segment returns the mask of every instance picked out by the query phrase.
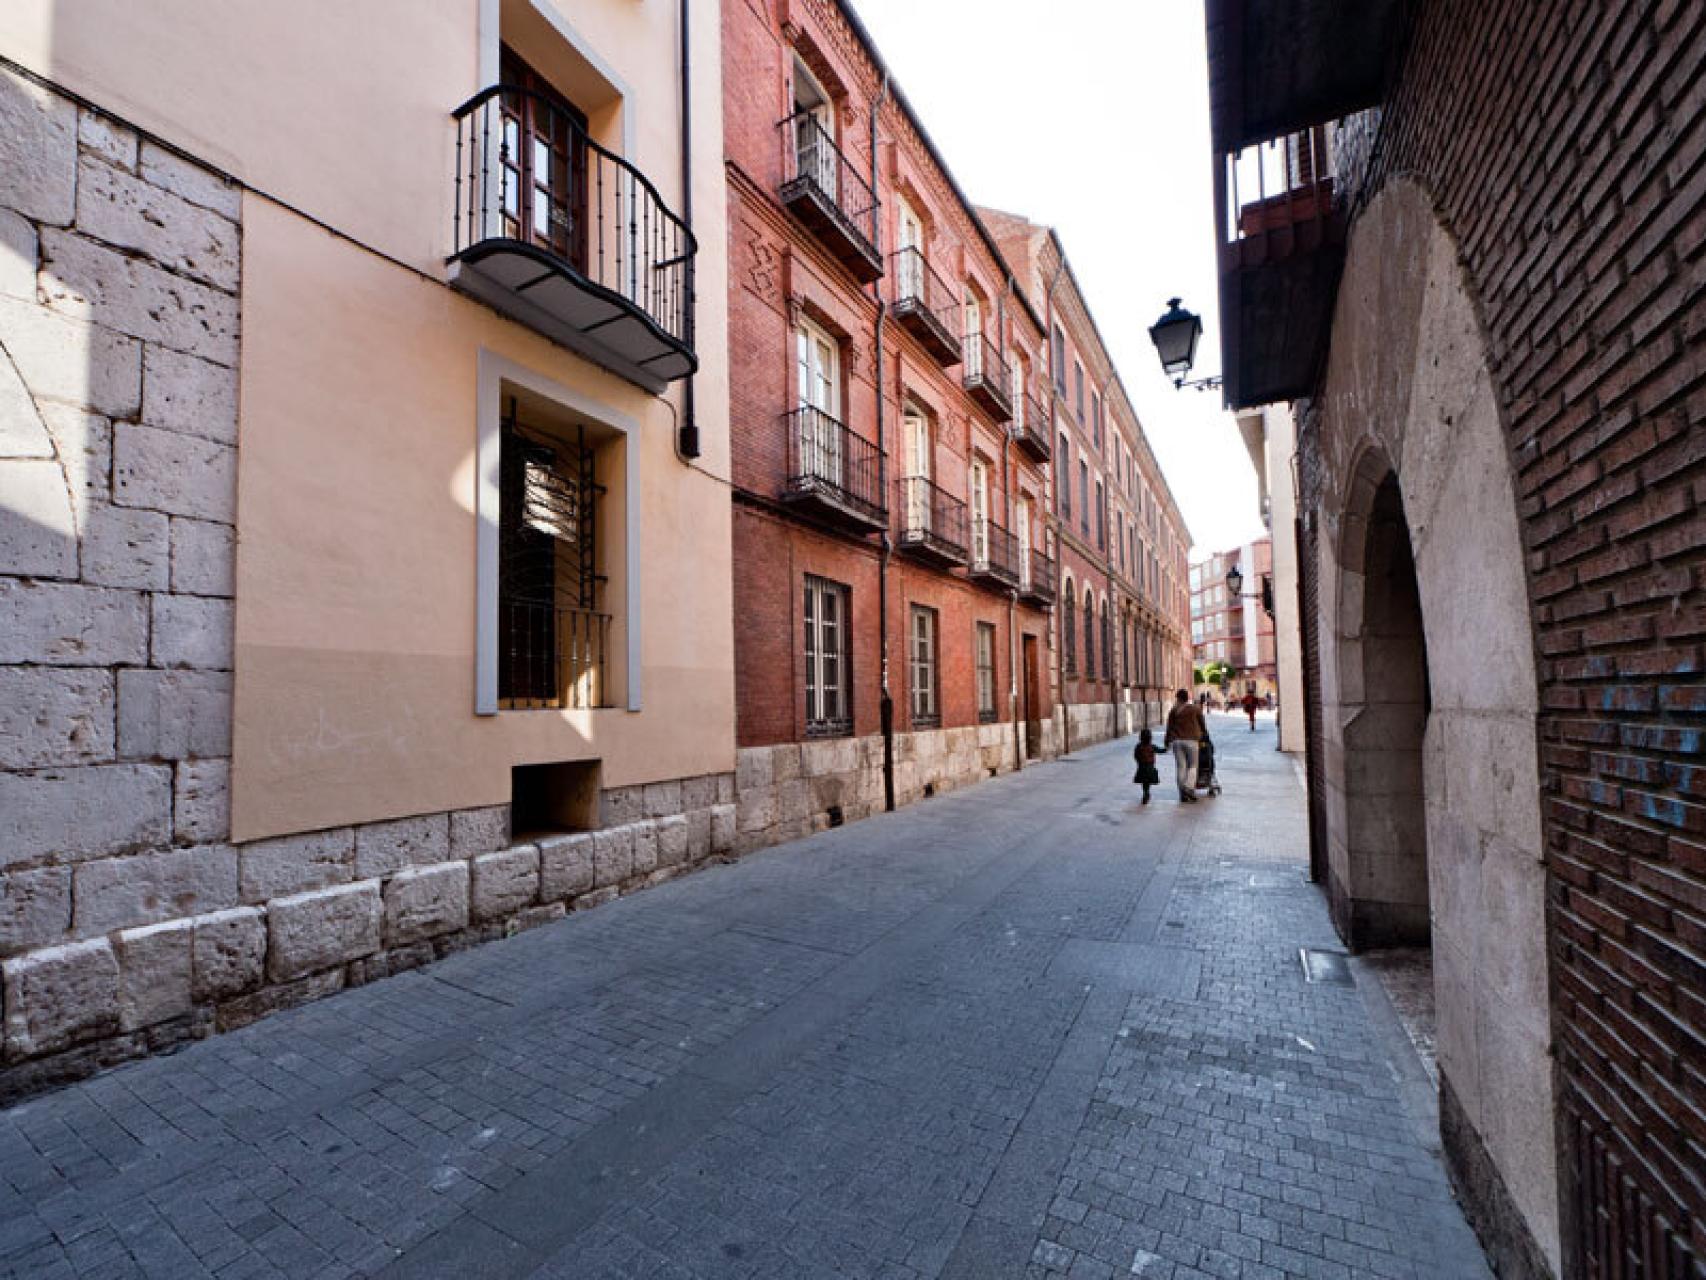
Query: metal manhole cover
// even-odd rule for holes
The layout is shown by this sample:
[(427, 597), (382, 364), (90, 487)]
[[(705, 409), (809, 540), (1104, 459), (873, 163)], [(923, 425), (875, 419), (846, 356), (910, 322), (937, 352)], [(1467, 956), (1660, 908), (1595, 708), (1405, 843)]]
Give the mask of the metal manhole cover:
[(1300, 948), (1300, 958), (1306, 981), (1313, 984), (1353, 985), (1353, 979), (1347, 963), (1347, 956), (1344, 952)]

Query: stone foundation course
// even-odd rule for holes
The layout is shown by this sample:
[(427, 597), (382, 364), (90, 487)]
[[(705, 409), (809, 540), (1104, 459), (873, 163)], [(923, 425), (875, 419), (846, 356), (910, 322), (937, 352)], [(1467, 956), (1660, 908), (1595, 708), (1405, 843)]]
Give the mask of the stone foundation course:
[[(672, 878), (737, 849), (733, 774), (606, 791), (603, 809), (629, 816), (633, 804), (706, 801), (685, 812), (640, 817), (593, 830), (510, 843), (508, 806), (452, 812), (220, 848), (218, 858), (194, 849), (130, 857), (137, 874), (113, 912), (136, 921), (92, 936), (25, 951), (0, 961), (0, 1105), (125, 1060), (250, 1023), (274, 1011), (405, 970)], [(220, 908), (151, 922), (147, 918), (181, 900)]]

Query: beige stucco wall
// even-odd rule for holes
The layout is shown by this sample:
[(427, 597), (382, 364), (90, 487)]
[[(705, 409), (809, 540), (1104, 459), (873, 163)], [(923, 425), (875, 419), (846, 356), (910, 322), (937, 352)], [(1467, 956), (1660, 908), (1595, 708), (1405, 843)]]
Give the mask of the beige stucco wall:
[[(620, 112), (593, 111), (592, 127), (617, 130), (608, 140), (646, 173), (672, 207), (680, 208), (676, 4), (553, 0), (146, 0), (8, 0), (0, 6), (0, 49), (22, 64), (182, 147), (203, 161), (367, 244), (426, 271), (440, 272), (454, 207), (452, 110), (485, 86), (482, 64), (494, 56), (493, 24), (500, 14), (506, 35), (534, 36), (555, 29), (565, 54), (558, 60), (528, 48), (543, 71), (579, 61), (624, 94)], [(695, 8), (695, 151), (700, 158), (721, 156), (720, 35), (715, 4)], [(705, 164), (696, 214), (721, 201), (720, 165)]]
[(1288, 404), (1264, 407), (1265, 482), (1268, 488), (1275, 608), (1275, 642), (1279, 692), (1279, 749), (1297, 754), (1305, 749), (1302, 649), (1298, 593), (1298, 552), (1295, 521), (1297, 508), (1292, 463), (1295, 450), (1295, 422)]
[(1540, 1247), (1556, 1269), (1559, 1252), (1536, 732), (1536, 689), (1531, 628), (1509, 461), (1477, 321), (1452, 244), (1419, 186), (1400, 181), (1382, 193), (1355, 226), (1338, 300), (1322, 415), (1321, 445), (1334, 490), (1325, 497), (1321, 561), (1322, 682), (1329, 803), (1329, 844), (1334, 873), (1356, 893), (1379, 895), (1379, 848), (1365, 848), (1359, 824), (1382, 800), (1347, 791), (1346, 728), (1364, 711), (1364, 674), (1358, 653), (1361, 577), (1339, 563), (1344, 516), (1357, 505), (1358, 462), (1376, 448), (1396, 467), (1419, 582), (1432, 702), (1423, 751), (1428, 879), (1438, 1011), (1439, 1061)]
[[(511, 764), (602, 757), (606, 787), (733, 769), (732, 641), (727, 496), (722, 484), (675, 459), (671, 411), (655, 399), (461, 296), (326, 233), (252, 195), (246, 204), (233, 824), (238, 839), (442, 809), (508, 802)], [(642, 710), (474, 714), (476, 376), (482, 347), (639, 420)], [(724, 434), (709, 387), (702, 422)]]
[[(734, 764), (728, 495), (725, 226), (721, 151), (720, 29), (715, 4), (694, 7), (695, 228), (699, 242), (697, 415), (704, 455), (689, 467), (673, 451), (680, 387), (656, 399), (447, 288), (455, 162), (451, 110), (479, 89), (495, 60), (497, 21), (540, 64), (578, 67), (620, 100), (593, 105), (593, 128), (645, 172), (673, 208), (681, 209), (677, 6), (528, 0), (309, 0), (297, 5), (254, 0), (16, 0), (0, 7), (0, 49), (27, 66), (245, 183), (241, 319), (238, 588), (232, 830), (235, 840), (508, 801), (511, 764), (601, 757), (604, 786), (731, 771)], [(633, 420), (638, 451), (641, 709), (474, 715), (476, 377), (483, 348)]]

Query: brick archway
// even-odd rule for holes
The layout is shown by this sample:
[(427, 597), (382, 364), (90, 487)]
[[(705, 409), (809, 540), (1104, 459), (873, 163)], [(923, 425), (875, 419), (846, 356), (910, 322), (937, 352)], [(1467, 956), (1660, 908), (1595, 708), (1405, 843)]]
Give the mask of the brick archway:
[[(1336, 306), (1330, 363), (1312, 417), (1310, 448), (1322, 470), (1319, 623), (1329, 890), (1340, 931), (1355, 946), (1427, 940), (1433, 945), (1442, 1127), (1448, 1157), (1482, 1233), (1513, 1275), (1557, 1273), (1559, 1256), (1557, 1169), (1536, 714), (1538, 705), (1534, 636), (1508, 445), (1488, 367), (1485, 339), (1455, 244), (1419, 184), (1400, 179), (1382, 189), (1355, 224)], [(1393, 593), (1413, 562), (1414, 605)]]
[(1384, 946), (1426, 944), (1431, 934), (1423, 747), (1429, 707), (1427, 652), (1416, 567), (1397, 474), (1382, 449), (1370, 447), (1355, 466), (1340, 527), (1338, 617), (1333, 649), (1338, 659), (1345, 822), (1337, 834), (1341, 853), (1329, 875), (1329, 893), (1337, 926), (1353, 950)]

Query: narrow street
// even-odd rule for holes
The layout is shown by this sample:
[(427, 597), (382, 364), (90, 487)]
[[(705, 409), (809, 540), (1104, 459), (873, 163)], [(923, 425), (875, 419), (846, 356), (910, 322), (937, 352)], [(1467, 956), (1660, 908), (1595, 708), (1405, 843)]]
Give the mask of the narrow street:
[(1402, 1087), (1419, 1069), (1356, 987), (1304, 982), (1297, 949), (1336, 947), (1320, 895), (1306, 883), (1302, 790), (1266, 719), (1256, 734), (1216, 716), (1226, 794), (1186, 809), (1165, 788), (1140, 808), (1125, 740), (706, 872), (30, 1102), (0, 1116), (0, 1268), (9, 1277), (129, 1276), (976, 1277), (1476, 1277), (1487, 1273)]

